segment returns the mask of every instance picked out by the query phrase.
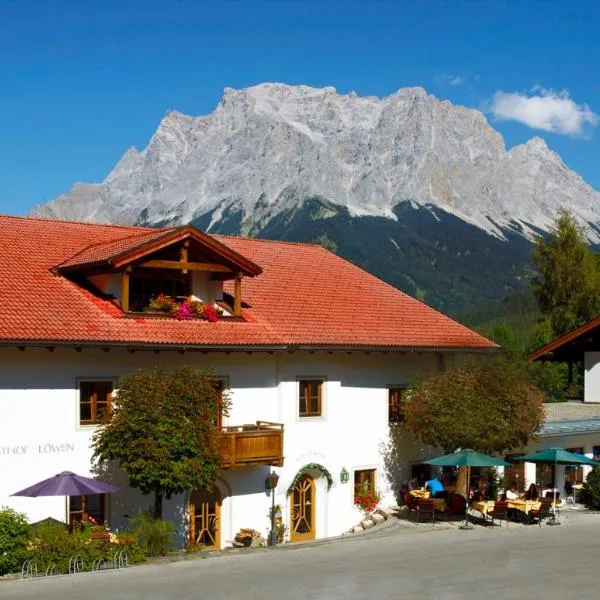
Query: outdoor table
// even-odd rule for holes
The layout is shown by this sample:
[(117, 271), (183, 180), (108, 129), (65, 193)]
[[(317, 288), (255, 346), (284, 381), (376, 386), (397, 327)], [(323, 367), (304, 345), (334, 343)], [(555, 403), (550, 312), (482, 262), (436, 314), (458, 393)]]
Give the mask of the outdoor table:
[(508, 508), (520, 511), (528, 515), (531, 510), (538, 510), (541, 506), (541, 502), (532, 500), (508, 500)]
[(445, 512), (447, 507), (445, 499), (441, 498), (433, 498), (434, 509), (439, 512)]
[(424, 499), (428, 499), (430, 496), (430, 492), (425, 490), (412, 490), (409, 492), (412, 497)]
[(485, 517), (489, 513), (493, 511), (495, 505), (495, 501), (481, 501), (475, 502), (471, 504), (471, 508), (478, 511)]
[[(447, 506), (444, 498), (432, 498), (434, 507), (435, 510), (439, 512), (445, 512)], [(412, 497), (422, 499), (430, 499), (430, 492), (425, 490), (412, 490), (409, 492)]]

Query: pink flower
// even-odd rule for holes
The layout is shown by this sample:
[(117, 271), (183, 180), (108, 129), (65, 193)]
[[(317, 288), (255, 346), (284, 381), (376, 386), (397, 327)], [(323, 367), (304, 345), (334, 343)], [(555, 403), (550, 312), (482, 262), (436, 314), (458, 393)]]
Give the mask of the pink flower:
[(189, 301), (186, 300), (181, 303), (176, 311), (175, 315), (178, 320), (190, 320), (194, 318), (194, 316), (191, 305), (190, 305)]

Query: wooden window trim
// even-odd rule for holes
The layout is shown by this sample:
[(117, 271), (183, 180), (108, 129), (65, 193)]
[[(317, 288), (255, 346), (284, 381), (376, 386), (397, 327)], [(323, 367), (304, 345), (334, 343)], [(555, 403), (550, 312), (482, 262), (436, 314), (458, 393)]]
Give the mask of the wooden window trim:
[[(581, 465), (576, 466), (566, 465), (565, 468), (565, 477), (569, 477), (570, 484), (582, 484), (584, 481), (583, 466)], [(578, 447), (574, 447), (566, 448), (567, 453), (568, 452), (584, 454), (585, 452), (585, 448), (580, 446)]]
[[(354, 499), (356, 499), (357, 494), (364, 491), (374, 491), (376, 482), (376, 468), (370, 468), (368, 469), (354, 469)], [(358, 475), (358, 481), (356, 480)]]
[(403, 400), (403, 396), (406, 392), (408, 388), (406, 385), (394, 385), (388, 387), (388, 424), (392, 425), (404, 423), (404, 418), (401, 407)]
[[(321, 378), (303, 378), (298, 380), (298, 415), (300, 419), (313, 418), (318, 418), (323, 416), (323, 388), (325, 380)], [(305, 410), (302, 412), (301, 405), (303, 399), (304, 401)], [(316, 394), (313, 393), (312, 387), (316, 386)], [(303, 386), (305, 391), (304, 396), (302, 394)]]
[[(83, 378), (77, 380), (78, 404), (78, 425), (84, 427), (97, 425), (101, 423), (101, 416), (99, 416), (99, 405), (106, 405), (106, 412), (110, 412), (112, 405), (112, 399), (115, 389), (115, 379), (111, 378)], [(88, 401), (83, 399), (84, 390), (83, 387), (87, 384), (110, 384), (111, 389), (107, 396), (107, 401), (98, 401), (97, 392), (93, 393)], [(81, 411), (82, 406), (90, 405), (90, 419), (82, 419)]]

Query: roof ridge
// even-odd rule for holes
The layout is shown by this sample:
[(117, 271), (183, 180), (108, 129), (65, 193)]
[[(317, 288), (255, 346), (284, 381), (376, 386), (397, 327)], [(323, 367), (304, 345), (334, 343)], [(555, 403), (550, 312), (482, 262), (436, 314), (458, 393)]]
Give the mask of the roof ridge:
[(135, 225), (131, 225), (107, 223), (98, 223), (87, 221), (61, 219), (57, 219), (49, 217), (44, 217), (25, 215), (15, 215), (0, 213), (0, 218), (7, 218), (26, 221), (35, 221), (55, 223), (72, 224), (99, 227), (108, 227), (118, 229), (136, 229), (146, 231), (146, 232), (154, 230), (160, 231), (162, 228), (148, 227)]

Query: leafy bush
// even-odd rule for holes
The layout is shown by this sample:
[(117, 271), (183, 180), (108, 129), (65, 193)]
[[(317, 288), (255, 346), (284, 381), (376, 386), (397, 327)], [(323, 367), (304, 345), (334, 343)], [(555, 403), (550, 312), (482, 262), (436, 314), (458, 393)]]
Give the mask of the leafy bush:
[(145, 552), (147, 556), (163, 556), (167, 554), (172, 547), (172, 536), (175, 530), (175, 526), (172, 522), (155, 519), (148, 513), (145, 512), (131, 519), (134, 531), (138, 537), (139, 543)]
[(80, 556), (83, 562), (83, 570), (90, 570), (95, 560), (102, 559), (112, 562), (115, 554), (121, 550), (125, 550), (130, 564), (143, 561), (145, 557), (144, 552), (136, 542), (134, 536), (116, 536), (109, 542), (103, 539), (93, 539), (92, 535), (96, 528), (88, 526), (70, 533), (63, 524), (41, 524), (34, 528), (28, 558), (36, 560), (39, 571), (44, 571), (53, 564), (54, 571), (58, 573), (68, 573), (71, 557)]
[(583, 490), (583, 500), (587, 507), (596, 510), (600, 510), (600, 466), (594, 466), (592, 470), (588, 475)]
[(30, 527), (24, 514), (19, 513), (12, 509), (7, 507), (0, 508), (0, 575), (17, 571), (21, 568), (22, 564), (27, 557), (27, 549), (30, 537)]

